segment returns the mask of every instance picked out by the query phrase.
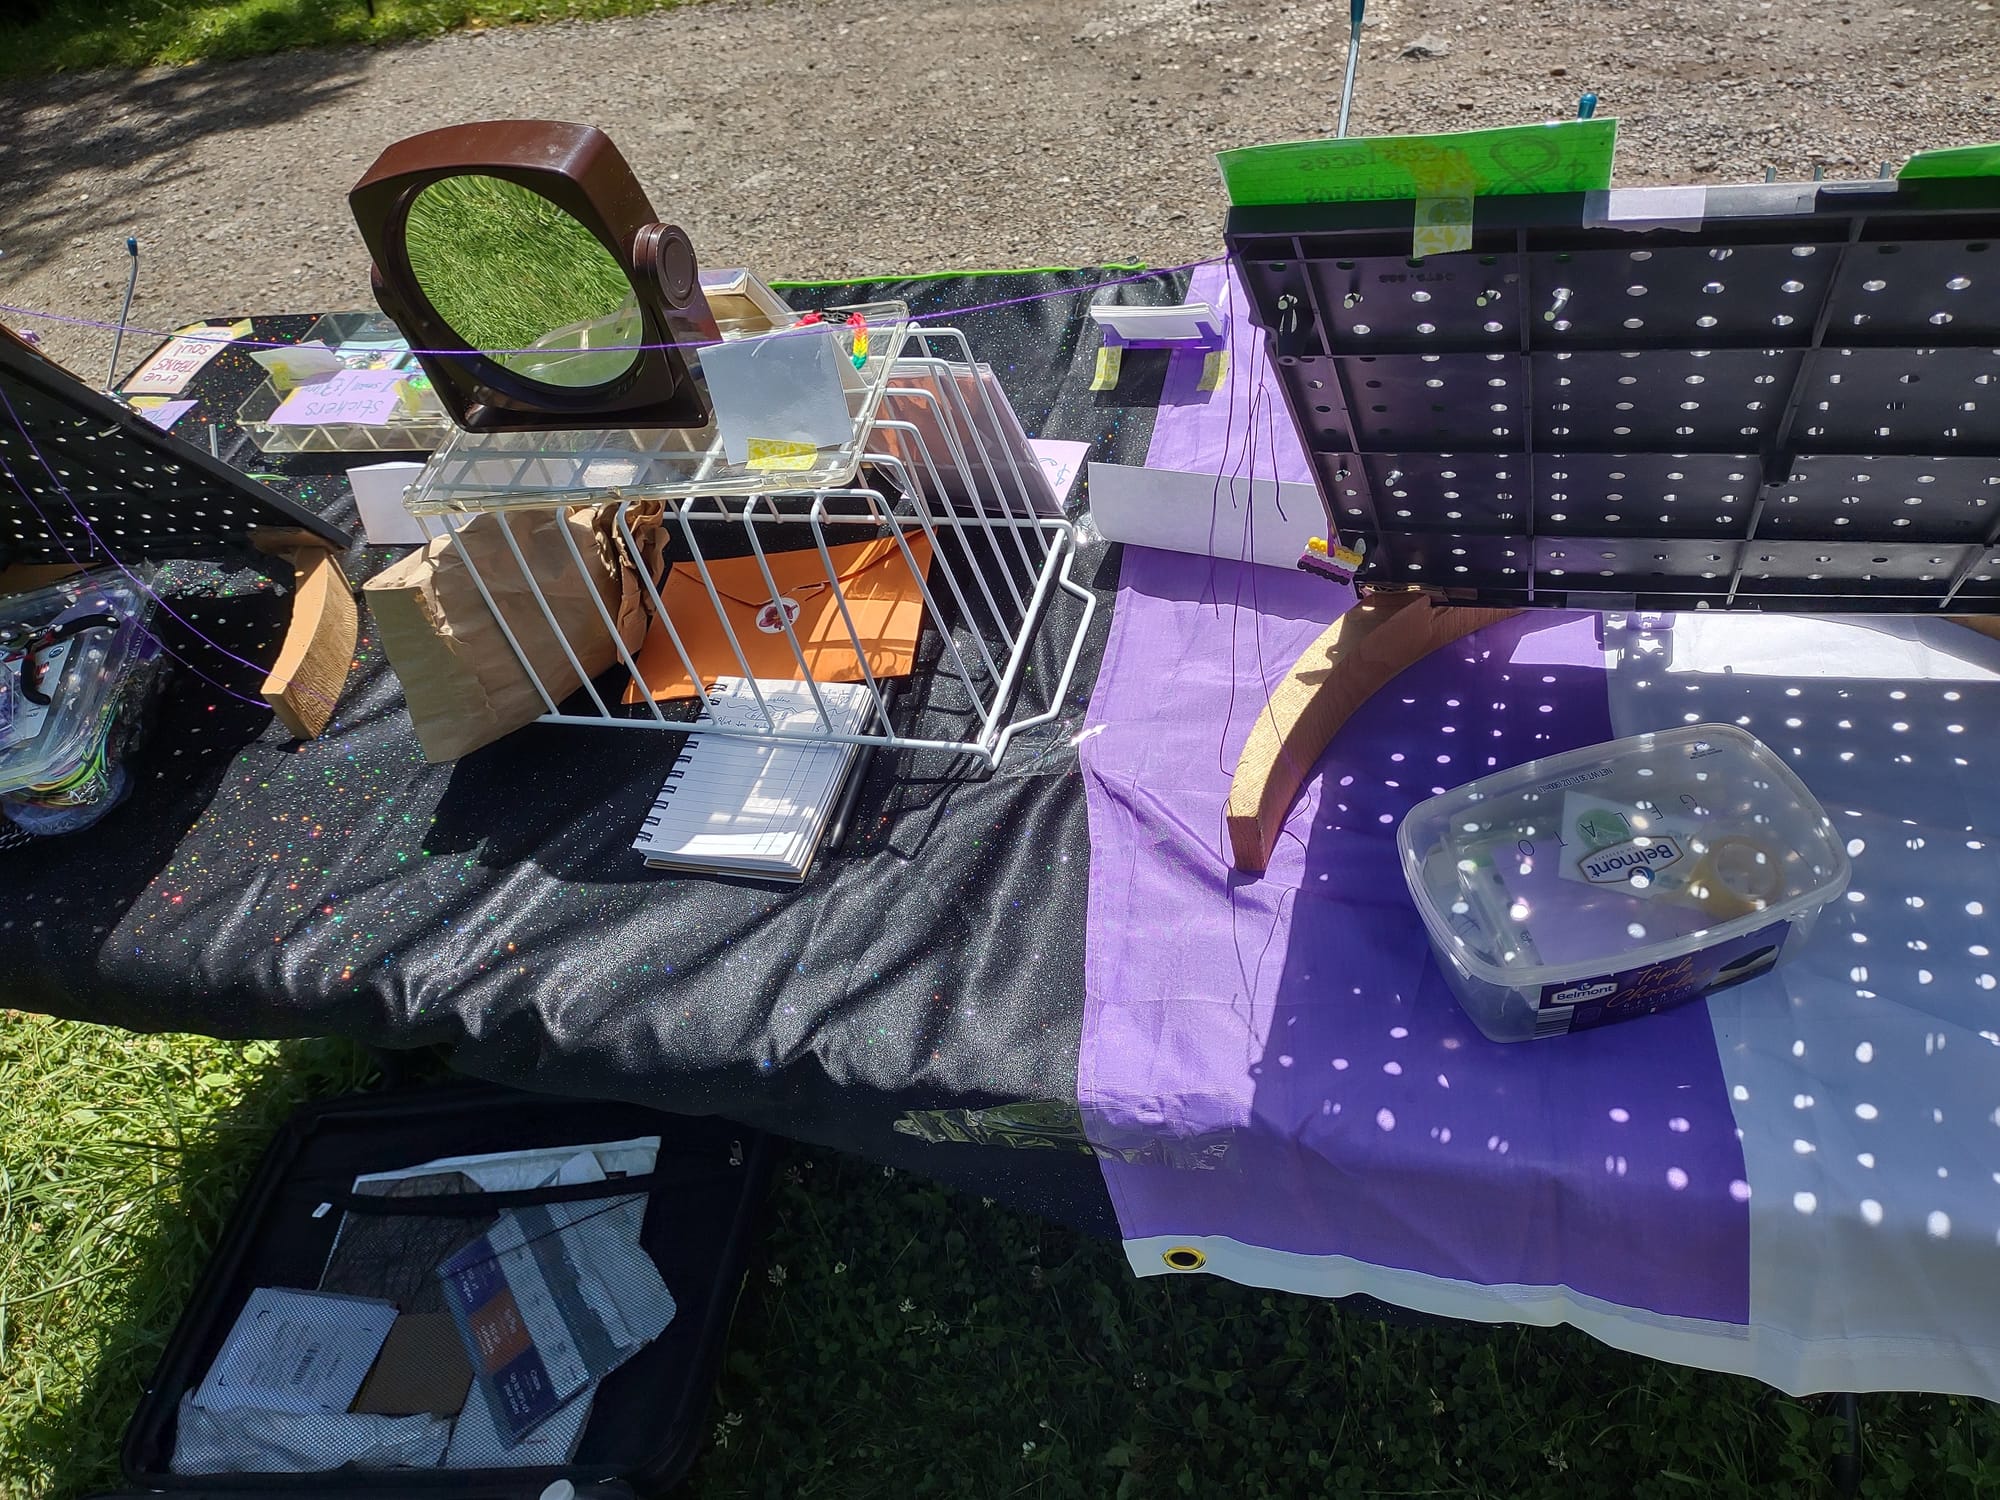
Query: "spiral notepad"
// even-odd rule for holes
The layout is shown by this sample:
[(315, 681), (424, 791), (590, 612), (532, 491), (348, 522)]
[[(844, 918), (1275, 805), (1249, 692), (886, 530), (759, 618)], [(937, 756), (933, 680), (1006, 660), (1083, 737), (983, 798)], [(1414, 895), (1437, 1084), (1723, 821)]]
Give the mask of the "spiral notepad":
[[(768, 742), (696, 732), (690, 736), (633, 844), (651, 867), (800, 881), (808, 870), (857, 748), (843, 743)], [(823, 727), (811, 690), (806, 683), (758, 680), (764, 704), (779, 728), (816, 729)], [(723, 678), (711, 689), (712, 709), (704, 709), (695, 726), (718, 721), (762, 729), (765, 721), (747, 678)], [(819, 693), (836, 733), (857, 733), (869, 717), (873, 699), (864, 683), (820, 683)]]

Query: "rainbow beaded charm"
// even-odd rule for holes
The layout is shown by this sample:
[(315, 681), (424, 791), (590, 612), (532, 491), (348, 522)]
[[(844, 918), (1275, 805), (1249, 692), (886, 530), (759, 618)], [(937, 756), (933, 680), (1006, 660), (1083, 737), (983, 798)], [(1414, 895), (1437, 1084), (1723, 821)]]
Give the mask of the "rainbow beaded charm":
[(1300, 569), (1335, 582), (1350, 583), (1363, 561), (1362, 553), (1336, 543), (1330, 547), (1326, 538), (1312, 537), (1295, 565)]

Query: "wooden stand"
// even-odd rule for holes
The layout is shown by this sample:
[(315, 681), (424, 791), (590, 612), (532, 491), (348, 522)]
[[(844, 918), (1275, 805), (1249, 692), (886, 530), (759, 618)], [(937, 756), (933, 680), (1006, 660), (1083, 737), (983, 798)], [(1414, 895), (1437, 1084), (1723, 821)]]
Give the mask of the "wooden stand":
[[(1226, 822), (1234, 868), (1247, 873), (1260, 873), (1267, 867), (1279, 833), (1302, 788), (1331, 739), (1360, 706), (1403, 671), (1436, 650), (1521, 611), (1509, 609), (1441, 606), (1419, 591), (1370, 595), (1340, 617), (1303, 653), (1256, 722), (1240, 756), (1227, 805)], [(1948, 616), (1958, 625), (2000, 640), (2000, 616)]]
[(1335, 733), (1364, 702), (1404, 670), (1437, 649), (1518, 612), (1512, 609), (1439, 606), (1421, 592), (1372, 594), (1342, 615), (1302, 654), (1255, 722), (1235, 770), (1225, 818), (1236, 869), (1253, 874), (1266, 869), (1279, 833), (1306, 780)]
[(325, 730), (345, 685), (357, 639), (358, 613), (352, 592), (333, 551), (311, 533), (258, 528), (251, 539), (258, 550), (288, 558), (294, 566), (296, 583), (290, 624), (275, 662), (259, 693), (295, 737), (313, 739)]

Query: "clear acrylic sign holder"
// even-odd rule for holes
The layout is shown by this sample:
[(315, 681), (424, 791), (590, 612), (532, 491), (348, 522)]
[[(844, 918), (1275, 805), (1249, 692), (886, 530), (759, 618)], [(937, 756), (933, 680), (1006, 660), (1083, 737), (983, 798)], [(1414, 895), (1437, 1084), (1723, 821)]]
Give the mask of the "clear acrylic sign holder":
[[(629, 557), (640, 556), (634, 508), (662, 506), (677, 568), (693, 569), (700, 605), (669, 610), (658, 582), (638, 569), (649, 612), (704, 706), (712, 709), (713, 660), (696, 661), (690, 639), (722, 637), (735, 674), (751, 679), (757, 714), (717, 716), (701, 732), (779, 741), (834, 742), (964, 754), (991, 770), (1016, 734), (1054, 720), (1068, 690), (1096, 602), (1069, 574), (1077, 538), (1070, 522), (1034, 504), (1040, 479), (1029, 451), (1000, 439), (1015, 425), (997, 406), (960, 330), (912, 325), (904, 303), (855, 307), (868, 324), (868, 352), (847, 389), (852, 427), (843, 443), (790, 457), (796, 469), (731, 463), (716, 428), (472, 434), (457, 430), (407, 492), (404, 502), (432, 537), (446, 535), (546, 708), (540, 722), (607, 728), (687, 731), (687, 719), (668, 716), (601, 597), (597, 610), (637, 693), (629, 706), (591, 681), (520, 547), (514, 519), (581, 505), (615, 505), (615, 526)], [(913, 738), (897, 732), (833, 549), (857, 535), (894, 542), (878, 569), (920, 596), (926, 633), (936, 635), (935, 665), (915, 668), (954, 683), (963, 695), (962, 738)], [(826, 636), (803, 643), (786, 608), (767, 608), (770, 634), (780, 633), (817, 709), (817, 723), (778, 722), (767, 706), (714, 570), (722, 559), (753, 559), (767, 600), (825, 590), (840, 624)], [(566, 704), (557, 700), (520, 647), (517, 629), (458, 532), (458, 517), (490, 513), (519, 580), (583, 686)], [(841, 732), (820, 689), (833, 681), (864, 683), (873, 707), (859, 732)], [(1038, 646), (1060, 669), (1031, 702), (1016, 703)], [(580, 573), (590, 572), (568, 526), (556, 528)], [(801, 553), (817, 559), (802, 585), (797, 570)], [(785, 558), (789, 582), (779, 588), (772, 559)], [(828, 323), (849, 356), (852, 330)], [(1057, 593), (1068, 594), (1079, 607), (1052, 612)]]

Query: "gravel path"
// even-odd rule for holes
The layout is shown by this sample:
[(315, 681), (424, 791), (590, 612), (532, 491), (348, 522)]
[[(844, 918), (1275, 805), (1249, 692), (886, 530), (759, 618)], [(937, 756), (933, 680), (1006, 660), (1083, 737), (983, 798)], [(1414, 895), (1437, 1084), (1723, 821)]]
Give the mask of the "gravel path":
[[(134, 321), (157, 328), (200, 313), (368, 306), (366, 267), (344, 194), (385, 144), (430, 126), (489, 117), (554, 117), (598, 123), (616, 138), (665, 216), (686, 225), (708, 265), (749, 264), (770, 278), (1125, 260), (1167, 264), (1217, 252), (1222, 209), (1213, 150), (1329, 132), (1347, 28), (1341, 0), (1019, 0), (953, 5), (921, 0), (711, 0), (643, 19), (466, 33), (403, 49), (311, 51), (234, 64), (64, 77), (3, 90), (7, 123), (0, 156), (0, 301), (97, 318), (115, 317), (125, 272), (124, 235), (137, 233), (145, 257)], [(1784, 176), (1867, 176), (1916, 149), (2000, 138), (2000, 10), (1989, 0), (1842, 8), (1785, 0), (1373, 0), (1352, 124), (1357, 134), (1492, 125), (1567, 115), (1587, 87), (1621, 120), (1620, 183), (1755, 181), (1772, 165)], [(35, 324), (60, 355), (95, 373), (109, 339)], [(1421, 37), (1441, 56), (1402, 56)]]

